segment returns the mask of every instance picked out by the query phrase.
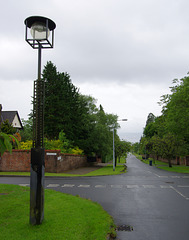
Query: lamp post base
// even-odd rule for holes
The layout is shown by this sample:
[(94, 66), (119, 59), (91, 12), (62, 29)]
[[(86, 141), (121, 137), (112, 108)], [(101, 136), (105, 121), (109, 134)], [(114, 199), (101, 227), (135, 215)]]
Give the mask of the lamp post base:
[(37, 225), (41, 224), (44, 218), (44, 185), (45, 161), (45, 149), (43, 148), (32, 148), (31, 151), (31, 166), (30, 185), (30, 224), (33, 225)]

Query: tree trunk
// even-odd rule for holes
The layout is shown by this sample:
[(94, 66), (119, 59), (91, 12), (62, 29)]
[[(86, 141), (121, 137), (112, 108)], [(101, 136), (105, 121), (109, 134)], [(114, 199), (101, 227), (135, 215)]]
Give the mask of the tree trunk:
[(172, 167), (171, 160), (171, 159), (168, 160), (169, 165), (170, 169)]

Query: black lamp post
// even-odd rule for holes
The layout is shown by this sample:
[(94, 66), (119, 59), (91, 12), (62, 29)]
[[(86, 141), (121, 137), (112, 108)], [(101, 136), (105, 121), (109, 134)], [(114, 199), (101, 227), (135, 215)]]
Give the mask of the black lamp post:
[[(34, 225), (38, 225), (42, 223), (44, 216), (44, 183), (45, 161), (45, 151), (43, 141), (44, 135), (43, 130), (44, 132), (44, 82), (41, 78), (41, 52), (42, 48), (53, 48), (54, 38), (54, 29), (56, 28), (56, 24), (51, 20), (47, 18), (39, 16), (33, 16), (27, 18), (24, 22), (26, 26), (25, 39), (33, 49), (38, 49), (38, 79), (34, 83), (33, 111), (33, 147), (31, 150), (31, 163), (30, 186), (30, 224)], [(32, 29), (29, 35), (28, 33), (28, 29)], [(52, 34), (49, 33), (52, 32)]]

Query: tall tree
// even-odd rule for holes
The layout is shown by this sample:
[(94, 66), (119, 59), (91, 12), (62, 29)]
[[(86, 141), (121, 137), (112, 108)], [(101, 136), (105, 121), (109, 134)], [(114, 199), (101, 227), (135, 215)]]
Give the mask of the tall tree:
[(189, 115), (189, 77), (186, 77), (180, 80), (174, 80), (173, 83), (177, 85), (171, 87), (171, 94), (167, 95), (164, 95), (161, 100), (164, 105), (163, 108), (163, 114), (165, 117), (166, 121), (166, 125), (169, 132), (184, 139), (185, 141), (189, 143), (189, 121), (188, 123)]
[(61, 73), (57, 72), (56, 66), (55, 66), (50, 62), (48, 62), (44, 69), (43, 73), (43, 77), (45, 80), (45, 108), (44, 112), (45, 128), (44, 126), (45, 131), (45, 135), (49, 138), (53, 139), (54, 138), (58, 138), (59, 133), (62, 129), (68, 138), (74, 141), (78, 133), (78, 124), (81, 117), (79, 110), (79, 95), (78, 90), (72, 83), (70, 77), (68, 73)]
[(155, 121), (155, 115), (153, 113), (149, 113), (147, 118), (146, 125), (145, 127), (149, 125), (150, 123), (154, 123)]
[(45, 123), (45, 136), (51, 139), (58, 138), (60, 131), (63, 131), (68, 139), (81, 149), (83, 149), (86, 154), (94, 154), (102, 156), (104, 158), (112, 152), (112, 126), (118, 129), (117, 119), (116, 115), (105, 113), (103, 108), (100, 104), (100, 110), (96, 106), (96, 100), (90, 96), (81, 95), (76, 87), (72, 84), (71, 79), (68, 73), (59, 73), (53, 63), (48, 62), (43, 71), (43, 77), (45, 80), (45, 109), (44, 113)]

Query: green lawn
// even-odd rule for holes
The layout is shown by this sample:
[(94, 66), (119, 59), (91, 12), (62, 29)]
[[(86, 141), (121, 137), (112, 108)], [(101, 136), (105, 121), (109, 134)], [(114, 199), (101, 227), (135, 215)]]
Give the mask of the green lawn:
[(143, 161), (142, 156), (138, 155), (135, 155), (138, 159), (147, 164), (149, 164), (149, 161), (152, 160), (152, 162), (153, 166), (157, 166), (156, 167), (167, 171), (181, 173), (189, 173), (189, 166), (179, 165), (172, 165), (171, 169), (168, 165), (168, 163), (163, 162), (156, 160), (154, 162), (154, 160), (150, 158), (148, 160), (144, 160)]
[(75, 197), (71, 195), (65, 194), (51, 190), (45, 190), (45, 218), (42, 224), (37, 226), (31, 226), (29, 223), (29, 188), (10, 185), (0, 184), (0, 239), (3, 240), (52, 240), (52, 239), (59, 240), (96, 240), (105, 240), (110, 232), (115, 233), (115, 227), (111, 216), (110, 216), (104, 211), (100, 205), (89, 200), (86, 200), (79, 197)]
[(155, 166), (157, 167), (164, 170), (172, 172), (184, 173), (188, 173), (189, 175), (189, 166), (179, 165), (172, 165), (171, 169), (167, 164), (163, 166), (157, 165)]
[[(109, 164), (111, 165), (106, 166), (91, 172), (86, 174), (80, 175), (82, 174), (77, 174), (59, 173), (45, 173), (45, 176), (59, 176), (66, 177), (87, 176), (93, 176), (110, 175), (117, 175), (123, 173), (124, 168), (123, 164), (119, 165), (119, 163), (116, 167), (114, 172), (113, 169), (113, 165)], [(0, 175), (17, 175), (30, 176), (30, 172), (0, 172)]]

